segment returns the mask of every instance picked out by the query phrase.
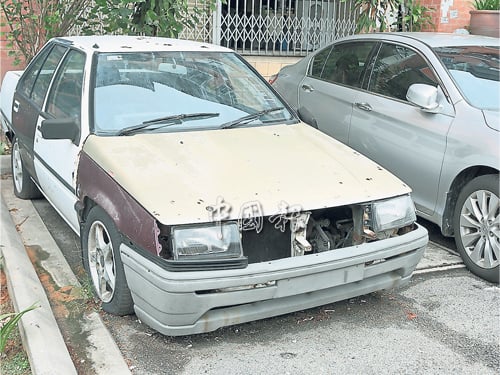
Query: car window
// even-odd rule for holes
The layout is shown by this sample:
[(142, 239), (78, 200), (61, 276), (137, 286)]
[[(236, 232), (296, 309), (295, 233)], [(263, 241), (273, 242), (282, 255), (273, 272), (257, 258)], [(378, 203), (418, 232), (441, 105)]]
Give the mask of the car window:
[(84, 74), (85, 56), (83, 53), (73, 50), (72, 49), (66, 56), (56, 76), (48, 99), (47, 108), (47, 112), (51, 114), (57, 118), (62, 117), (73, 117), (79, 120), (81, 109), (82, 83)]
[(47, 48), (41, 52), (29, 66), (25, 74), (24, 73), (22, 79), (20, 82), (18, 87), (18, 91), (22, 94), (29, 98), (30, 98), (34, 83), (40, 71), (42, 65), (45, 61), (51, 49), (52, 48)]
[(478, 108), (483, 109), (498, 110), (500, 105), (500, 49), (496, 46), (450, 46), (446, 47), (433, 48), (446, 67), (455, 83), (466, 99), (470, 104)]
[(34, 103), (40, 107), (42, 106), (46, 94), (51, 80), (53, 76), (54, 72), (67, 49), (68, 48), (58, 45), (56, 45), (50, 52), (47, 58), (43, 64), (37, 77), (31, 94), (31, 98), (34, 102)]
[(294, 115), (286, 109), (286, 105), (275, 95), (266, 82), (252, 71), (248, 64), (234, 53), (223, 52), (136, 52), (134, 53), (101, 53), (97, 58), (94, 98), (94, 130), (100, 133), (116, 133), (125, 128), (160, 118), (179, 115), (191, 115), (197, 113), (208, 113), (214, 115), (209, 118), (194, 119), (165, 127), (161, 131), (193, 130), (207, 128), (213, 128), (248, 115), (276, 108), (252, 121), (252, 125), (291, 121), (295, 121)]
[(321, 78), (330, 82), (356, 87), (361, 87), (365, 68), (365, 64), (375, 42), (355, 42), (353, 43), (342, 43), (334, 46), (328, 57), (322, 72)]
[(309, 75), (315, 78), (321, 78), (325, 63), (329, 55), (332, 48), (331, 46), (328, 47), (319, 52), (314, 56), (310, 65), (310, 71)]
[(432, 70), (427, 63), (424, 58), (415, 51), (409, 48), (400, 45), (384, 43), (381, 47), (376, 58), (372, 71), (369, 84), (369, 90), (376, 93), (406, 101), (406, 94), (410, 85), (417, 83), (429, 84), (437, 87), (437, 80)]

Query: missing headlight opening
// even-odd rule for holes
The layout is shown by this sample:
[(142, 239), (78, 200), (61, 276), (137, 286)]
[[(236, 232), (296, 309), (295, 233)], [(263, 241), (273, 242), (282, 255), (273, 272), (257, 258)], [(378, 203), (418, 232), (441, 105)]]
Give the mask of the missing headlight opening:
[[(257, 232), (256, 228), (250, 231), (240, 224), (239, 229), (241, 240), (242, 256), (248, 258), (248, 263), (257, 263), (292, 257), (319, 253), (393, 237), (407, 233), (415, 229), (414, 221), (406, 222), (401, 226), (396, 226), (376, 232), (373, 227), (372, 204), (356, 205), (321, 209), (296, 213), (288, 219), (285, 226), (276, 224), (271, 217), (263, 217), (262, 225)], [(171, 228), (163, 227), (158, 239), (162, 249), (160, 256), (165, 259), (172, 260), (176, 259)], [(201, 224), (205, 227), (221, 225), (229, 225), (230, 222)], [(207, 248), (211, 248), (212, 244), (206, 244)], [(207, 259), (211, 256), (207, 254), (203, 259)], [(232, 256), (236, 256), (238, 252), (234, 251)], [(233, 229), (236, 222), (232, 221)]]

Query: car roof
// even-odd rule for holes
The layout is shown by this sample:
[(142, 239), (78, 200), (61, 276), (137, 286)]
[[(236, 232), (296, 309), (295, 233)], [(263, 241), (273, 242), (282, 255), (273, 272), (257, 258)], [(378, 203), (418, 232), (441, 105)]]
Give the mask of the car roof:
[(358, 34), (350, 37), (344, 38), (344, 40), (355, 39), (379, 39), (399, 41), (413, 39), (424, 43), (432, 47), (457, 46), (468, 46), (473, 45), (496, 46), (500, 45), (500, 39), (492, 37), (477, 35), (454, 33), (417, 32), (391, 32), (387, 33), (376, 33)]
[(111, 35), (101, 35), (97, 36), (82, 36), (60, 37), (52, 39), (63, 43), (72, 45), (84, 51), (92, 53), (95, 52), (139, 52), (162, 51), (191, 51), (220, 52), (234, 52), (227, 48), (208, 43), (203, 43), (179, 39), (157, 37), (135, 36)]

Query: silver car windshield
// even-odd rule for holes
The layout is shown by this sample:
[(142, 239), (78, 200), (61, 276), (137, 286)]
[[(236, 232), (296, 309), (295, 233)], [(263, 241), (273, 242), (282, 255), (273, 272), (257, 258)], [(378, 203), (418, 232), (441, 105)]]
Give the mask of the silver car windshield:
[[(98, 54), (94, 90), (94, 132), (104, 134), (119, 134), (124, 129), (137, 126), (145, 131), (180, 131), (218, 128), (220, 126), (253, 114), (262, 113), (246, 123), (245, 126), (260, 126), (276, 123), (296, 123), (296, 118), (268, 86), (265, 81), (253, 72), (235, 53), (227, 52), (146, 52), (142, 53), (108, 53)], [(142, 125), (159, 118), (170, 118), (171, 116), (184, 119), (165, 126), (151, 127)], [(212, 113), (218, 115), (208, 116), (189, 116), (198, 113)]]
[(467, 101), (472, 105), (480, 109), (487, 110), (499, 110), (500, 96), (500, 71), (499, 46), (461, 46), (459, 47), (447, 47), (433, 48), (449, 71), (451, 76)]

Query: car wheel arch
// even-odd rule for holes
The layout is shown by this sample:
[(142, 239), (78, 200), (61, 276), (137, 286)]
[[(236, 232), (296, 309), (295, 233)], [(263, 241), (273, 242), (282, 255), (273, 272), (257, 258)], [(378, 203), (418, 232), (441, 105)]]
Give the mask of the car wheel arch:
[(82, 229), (87, 219), (88, 214), (93, 207), (97, 205), (97, 203), (87, 196), (86, 196), (81, 199), (83, 200), (78, 202), (76, 206), (78, 217), (80, 224), (80, 234), (82, 231)]
[[(136, 245), (155, 255), (159, 255), (159, 240), (156, 234), (157, 223), (154, 217), (130, 197), (124, 202), (119, 200), (123, 197), (123, 191), (119, 194), (107, 194), (101, 191), (101, 194), (84, 193), (77, 204), (80, 224), (80, 236), (83, 234), (82, 230), (85, 226), (89, 212), (96, 206), (100, 207), (110, 218), (124, 241), (132, 242)], [(112, 198), (117, 196), (120, 198)]]
[(453, 224), (453, 220), (456, 204), (461, 191), (467, 184), (475, 178), (480, 176), (494, 174), (498, 175), (499, 171), (494, 168), (486, 166), (471, 166), (461, 171), (453, 180), (447, 192), (446, 202), (441, 221), (441, 231), (444, 236), (448, 236), (450, 237), (454, 235)]

